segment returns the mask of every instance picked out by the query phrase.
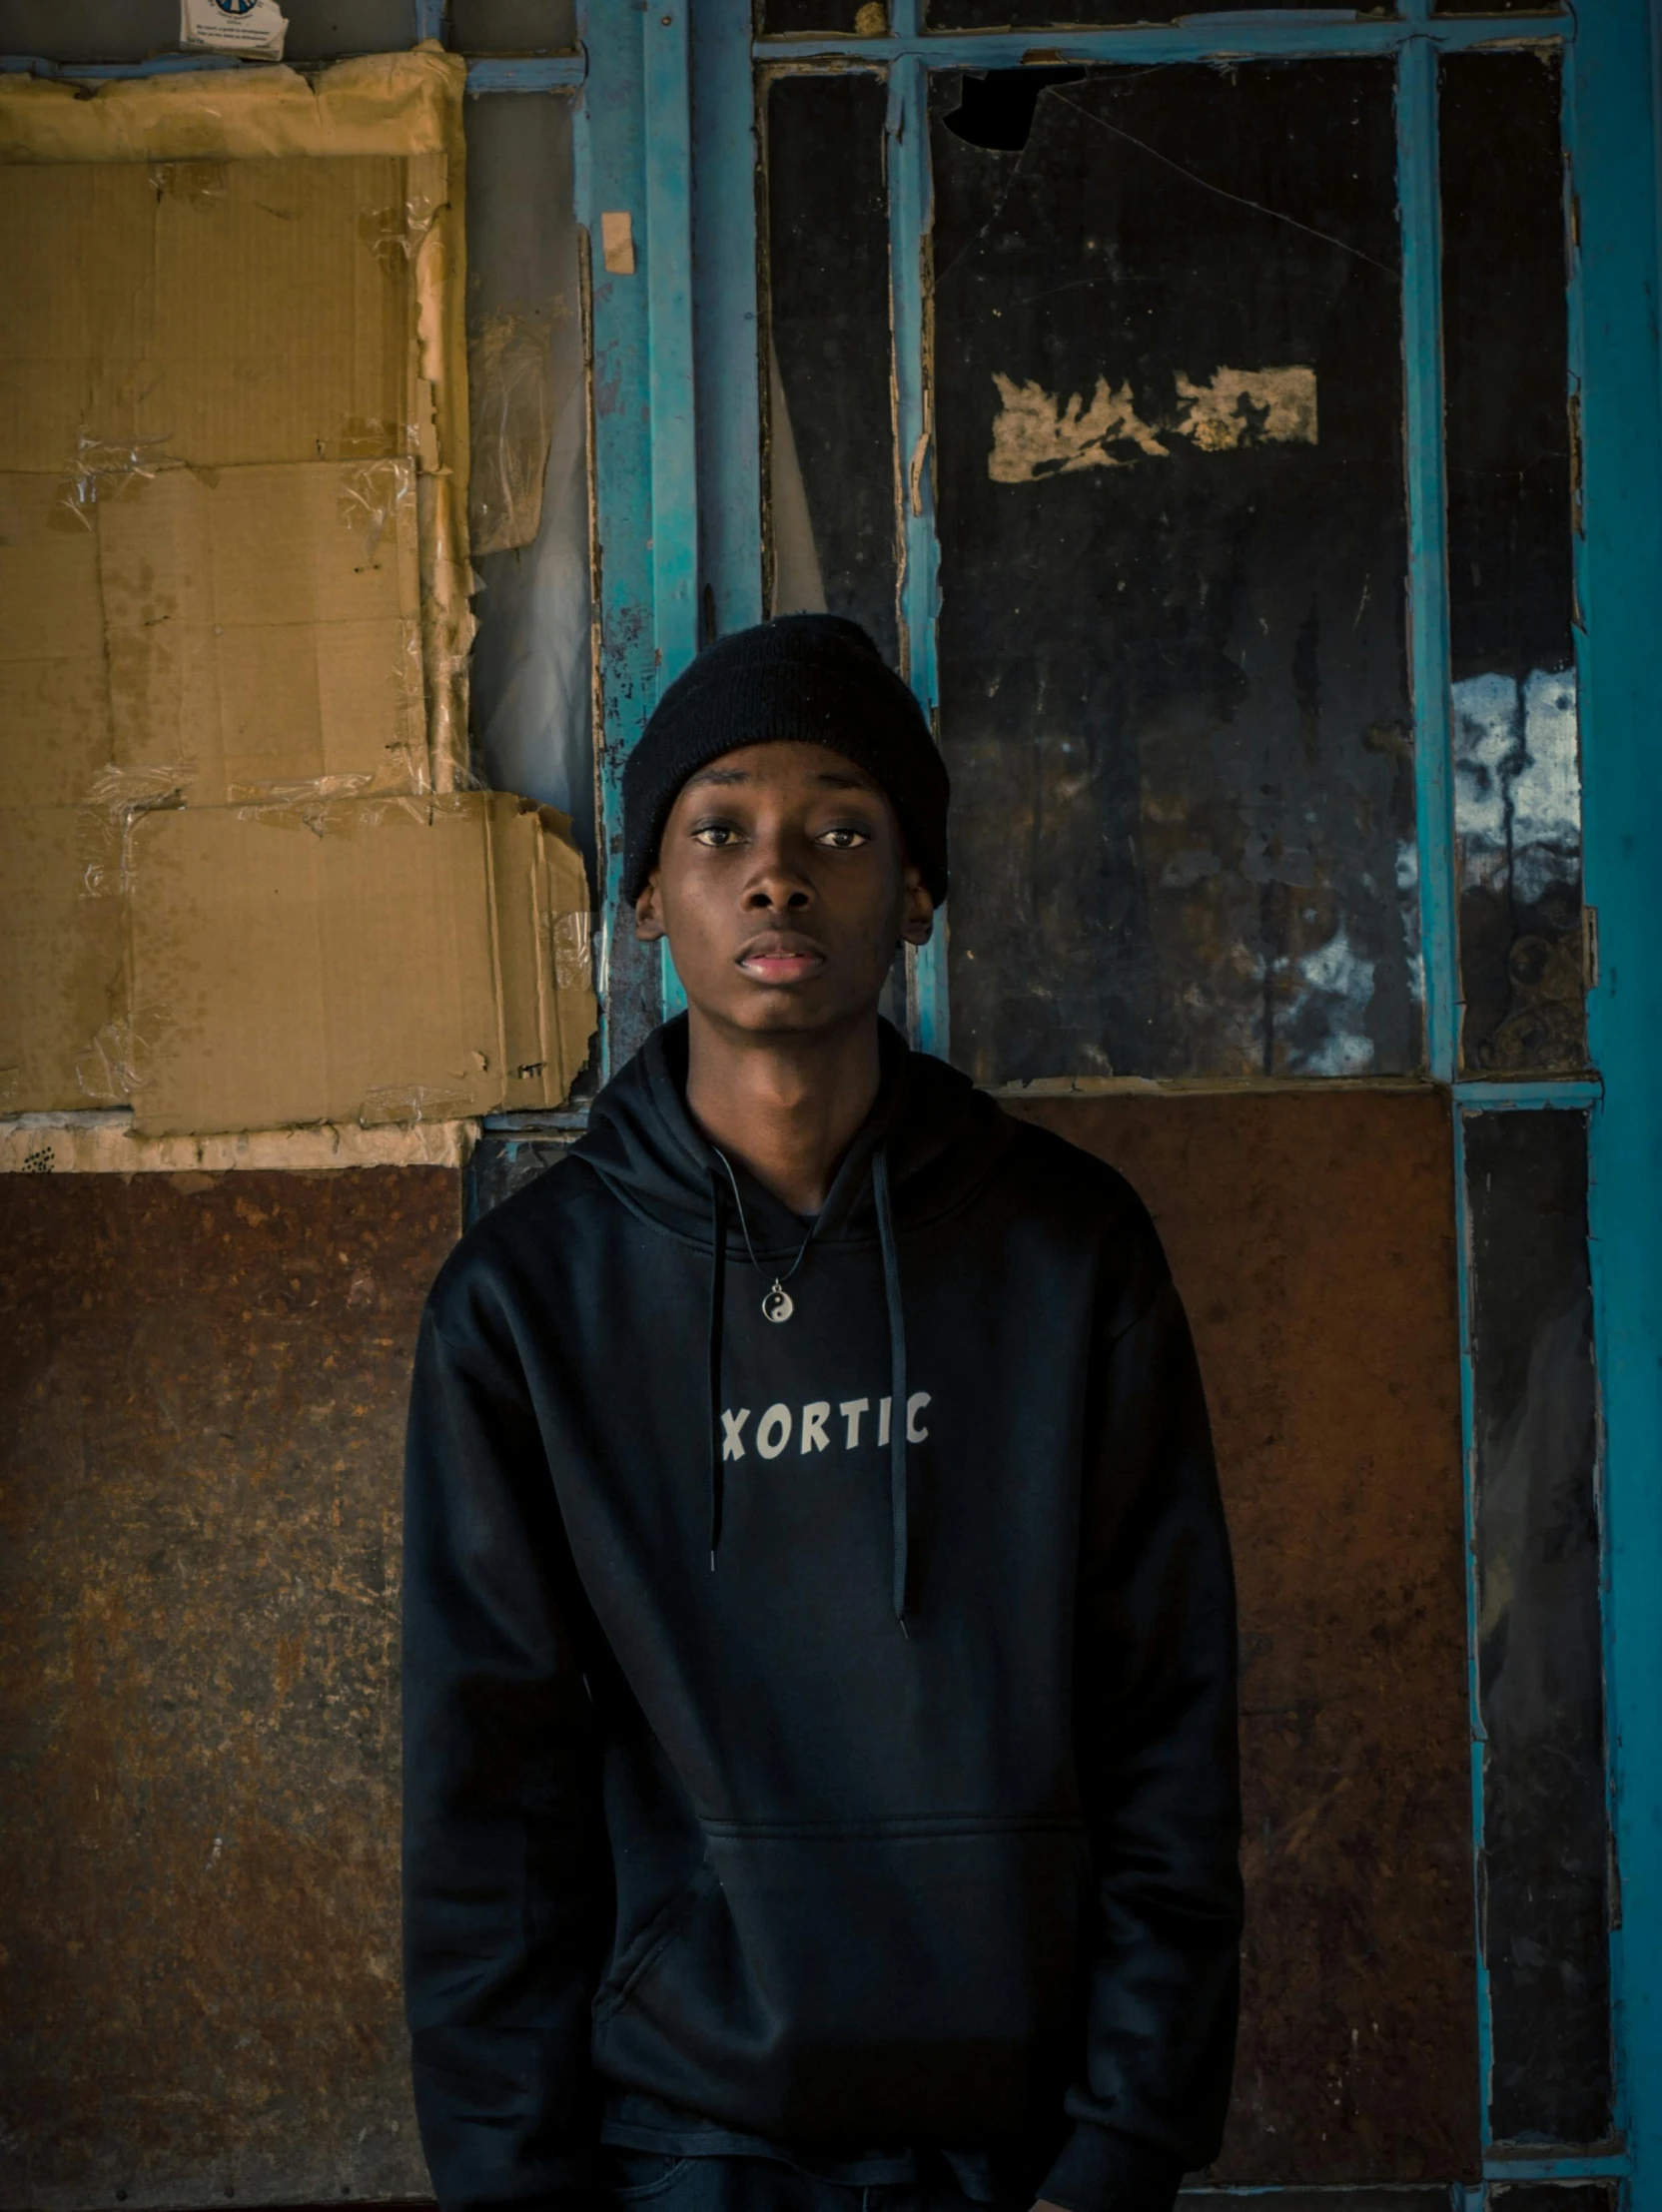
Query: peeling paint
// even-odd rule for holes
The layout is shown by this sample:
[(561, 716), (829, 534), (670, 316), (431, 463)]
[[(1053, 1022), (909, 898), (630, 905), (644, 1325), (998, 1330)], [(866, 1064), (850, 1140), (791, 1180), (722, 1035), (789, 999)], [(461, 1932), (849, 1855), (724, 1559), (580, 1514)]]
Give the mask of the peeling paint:
[(1462, 887), (1507, 888), (1527, 903), (1538, 900), (1550, 885), (1579, 879), (1580, 820), (1578, 715), (1575, 672), (1536, 669), (1520, 682), (1500, 672), (1478, 675), (1453, 684), (1456, 831)]
[(1288, 1004), (1288, 1028), (1307, 1029), (1313, 1014), (1326, 1031), (1315, 1044), (1302, 1046), (1294, 1055), (1296, 1073), (1309, 1076), (1353, 1076), (1367, 1073), (1373, 1066), (1376, 1051), (1366, 1028), (1366, 1012), (1374, 994), (1376, 962), (1362, 958), (1351, 944), (1346, 930), (1341, 926), (1325, 944), (1292, 963), (1301, 985)]
[(1582, 924), (1578, 720), (1574, 671), (1536, 668), (1520, 679), (1497, 670), (1465, 678), (1452, 686), (1456, 832), (1464, 1012), (1461, 1047), (1463, 1065), (1479, 1071), (1572, 1068), (1584, 1063), (1587, 963)]
[(1310, 367), (1293, 366), (1252, 370), (1220, 368), (1206, 385), (1197, 385), (1180, 371), (1175, 377), (1178, 394), (1190, 404), (1175, 430), (1209, 452), (1268, 441), (1318, 443), (1318, 426), (1315, 372)]
[(1121, 465), (1129, 456), (1112, 448), (1130, 444), (1147, 454), (1165, 457), (1168, 450), (1137, 415), (1127, 382), (1113, 389), (1100, 377), (1089, 406), (1077, 392), (1063, 403), (1034, 382), (1017, 383), (999, 372), (994, 373), (1003, 408), (996, 420), (988, 473), (996, 481), (1015, 483), (1092, 467)]
[(1178, 436), (1204, 452), (1219, 452), (1265, 442), (1317, 442), (1318, 424), (1315, 371), (1307, 366), (1290, 366), (1250, 370), (1221, 368), (1202, 384), (1180, 370), (1173, 374), (1177, 398), (1186, 403), (1172, 422), (1152, 424), (1139, 415), (1128, 381), (1113, 387), (1100, 376), (1088, 404), (1079, 391), (1062, 400), (1038, 383), (993, 372), (1002, 407), (995, 419), (988, 473), (995, 482), (1021, 483), (1088, 468), (1128, 465), (1139, 456), (1170, 458), (1173, 448), (1162, 439)]

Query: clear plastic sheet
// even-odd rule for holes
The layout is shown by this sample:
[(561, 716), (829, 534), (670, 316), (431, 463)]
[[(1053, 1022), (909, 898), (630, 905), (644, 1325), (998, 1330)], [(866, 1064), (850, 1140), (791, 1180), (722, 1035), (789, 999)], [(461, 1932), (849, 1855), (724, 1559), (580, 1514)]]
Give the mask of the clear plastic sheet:
[(85, 863), (82, 875), (82, 894), (89, 898), (123, 898), (132, 887), (131, 851), (133, 826), (145, 813), (182, 805), (194, 772), (188, 765), (177, 765), (136, 768), (109, 765), (94, 779), (78, 812), (79, 842)]
[(95, 512), (100, 498), (117, 497), (130, 482), (152, 480), (159, 468), (167, 463), (166, 438), (119, 441), (104, 438), (83, 430), (78, 437), (73, 468), (60, 484), (55, 497), (55, 512), (90, 530), (95, 527)]
[(553, 401), (548, 328), (544, 321), (502, 309), (485, 317), (468, 341), (471, 464), (469, 490), (470, 549), (475, 557), (531, 545), (538, 534), (552, 425)]
[(484, 334), (503, 317), (547, 337), (550, 417), (545, 467), (520, 447), (506, 466), (493, 461), (481, 429), (470, 476), (503, 511), (502, 478), (540, 482), (537, 524), (525, 541), (501, 552), (473, 547), (477, 574), (470, 578), (478, 629), (471, 665), (471, 728), (478, 766), (489, 782), (554, 805), (571, 818), (574, 839), (593, 871), (595, 845), (587, 378), (572, 179), (572, 118), (568, 99), (514, 94), (468, 98), (464, 116), (467, 139), (467, 326), (476, 365)]

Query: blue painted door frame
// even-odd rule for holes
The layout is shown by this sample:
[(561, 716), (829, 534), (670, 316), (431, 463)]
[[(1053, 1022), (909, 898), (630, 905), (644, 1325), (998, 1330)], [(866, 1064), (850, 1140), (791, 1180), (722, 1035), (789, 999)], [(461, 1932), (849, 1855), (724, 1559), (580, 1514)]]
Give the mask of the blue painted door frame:
[[(1045, 37), (1047, 58), (1130, 62), (1384, 51), (1398, 56), (1398, 170), (1403, 229), (1412, 634), (1424, 974), (1430, 1071), (1468, 1110), (1592, 1109), (1592, 1244), (1604, 1443), (1605, 1609), (1611, 1807), (1623, 1901), (1612, 1941), (1619, 2145), (1606, 2151), (1486, 2157), (1488, 2180), (1620, 2178), (1636, 2212), (1662, 2212), (1662, 977), (1652, 955), (1652, 881), (1662, 864), (1662, 785), (1653, 733), (1662, 717), (1662, 376), (1658, 376), (1656, 46), (1647, 0), (1600, 0), (1572, 18), (1432, 18), (1428, 0), (1410, 0), (1398, 21), (1262, 14)], [(1565, 129), (1580, 242), (1571, 277), (1572, 365), (1581, 409), (1584, 533), (1576, 543), (1586, 886), (1602, 952), (1588, 1012), (1596, 1078), (1573, 1082), (1466, 1083), (1456, 1073), (1459, 1004), (1444, 540), (1437, 231), (1436, 64), (1438, 50), (1503, 40), (1564, 44)], [(917, 0), (894, 0), (884, 36), (771, 42), (753, 36), (748, 0), (687, 0), (635, 12), (595, 1), (588, 11), (584, 198), (594, 239), (601, 208), (628, 207), (644, 254), (635, 279), (595, 278), (596, 490), (601, 558), (602, 803), (615, 892), (618, 767), (660, 688), (707, 635), (760, 618), (763, 592), (753, 72), (758, 61), (830, 55), (886, 72), (906, 670), (926, 709), (935, 708), (936, 565), (925, 333), (930, 187), (926, 110), (929, 66), (1017, 65), (1035, 34), (927, 35)], [(611, 1063), (651, 1016), (649, 975), (611, 939)], [(948, 1050), (945, 960), (921, 968), (915, 1015), (921, 1043)], [(1481, 1837), (1481, 1741), (1473, 1699), (1474, 1808)]]

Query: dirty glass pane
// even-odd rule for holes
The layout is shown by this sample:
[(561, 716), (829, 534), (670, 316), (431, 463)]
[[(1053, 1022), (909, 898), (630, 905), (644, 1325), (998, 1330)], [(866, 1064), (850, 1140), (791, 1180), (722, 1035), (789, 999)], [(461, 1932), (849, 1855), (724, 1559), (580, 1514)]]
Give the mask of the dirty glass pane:
[(284, 0), (284, 10), (290, 25), (285, 44), (285, 60), (326, 60), (355, 54), (401, 50), (416, 43), (415, 0)]
[(1018, 71), (989, 78), (967, 126), (957, 79), (935, 87), (935, 362), (941, 554), (941, 732), (955, 786), (950, 986), (955, 1060), (992, 1084), (1077, 1075), (1343, 1076), (1405, 1073), (1420, 1063), (1411, 733), (1404, 661), (1402, 406), (1391, 67), (1365, 59), (1054, 74), (1034, 102)]
[(83, 0), (73, 8), (66, 8), (61, 0), (0, 0), (0, 53), (64, 61), (135, 61), (177, 48), (180, 25), (178, 0)]
[(1605, 1806), (1596, 1419), (1587, 1238), (1586, 1115), (1576, 1111), (1502, 1111), (1463, 1115), (1472, 1274), (1474, 1526), (1478, 1581), (1478, 1689), (1485, 1739), (1482, 1922), (1492, 2010), (1491, 2124), (1497, 2141), (1577, 2145), (1601, 2141), (1610, 2126)]
[(472, 656), (471, 721), (475, 768), (492, 786), (519, 792), (568, 812), (593, 877), (594, 809), (590, 657), (590, 594), (585, 375), (572, 179), (570, 102), (559, 95), (508, 94), (470, 98), (464, 105), (468, 168), (466, 304), (471, 441), (469, 528), (480, 589), (471, 604), (479, 627)]
[(573, 51), (577, 46), (576, 0), (450, 0), (448, 44), (456, 52), (484, 54), (542, 54)]
[(892, 413), (887, 202), (884, 175), (885, 85), (870, 74), (776, 76), (766, 88), (765, 227), (770, 349), (768, 447), (770, 612), (825, 609), (862, 622), (892, 665), (897, 663), (896, 557), (897, 529)]
[(1565, 243), (1557, 57), (1531, 54), (1450, 56), (1442, 62), (1440, 110), (1450, 604), (1464, 1069), (1473, 1075), (1575, 1069), (1585, 1062), (1577, 699), (1572, 640), (1572, 497), (1566, 350)]
[(883, 35), (889, 27), (887, 10), (882, 0), (764, 0), (758, 15), (764, 35), (784, 36), (808, 34)]

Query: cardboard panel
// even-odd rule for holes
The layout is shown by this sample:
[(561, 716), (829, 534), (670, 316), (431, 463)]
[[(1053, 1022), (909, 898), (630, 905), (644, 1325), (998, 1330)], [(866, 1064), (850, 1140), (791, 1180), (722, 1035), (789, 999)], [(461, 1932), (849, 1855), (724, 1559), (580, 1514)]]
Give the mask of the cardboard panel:
[(570, 1088), (594, 1023), (585, 962), (556, 1020), (543, 842), (561, 835), (550, 819), (502, 794), (467, 794), (439, 800), (325, 801), (267, 808), (162, 810), (139, 818), (129, 834), (132, 1027), (148, 1044), (133, 1101), (141, 1132), (206, 1131), (335, 1120), (374, 1122), (470, 1116), (508, 1102), (551, 1106)]
[(117, 1072), (128, 1056), (124, 1027), (122, 907), (117, 897), (88, 895), (87, 870), (106, 825), (73, 807), (0, 807), (0, 892), (4, 899), (5, 958), (0, 961), (0, 1111), (47, 1110), (118, 1104), (124, 1096)]
[(284, 68), (174, 74), (94, 85), (16, 76), (0, 82), (0, 160), (9, 162), (219, 161), (254, 157), (439, 153), (458, 149), (465, 66), (459, 53), (442, 53), (429, 42), (413, 51), (374, 53), (312, 74)]
[(0, 1175), (0, 1311), (8, 1355), (0, 1371), (0, 1703), (11, 1778), (0, 1796), (0, 1977), (7, 2025), (0, 2203), (48, 2211), (407, 2200), (427, 2190), (410, 2100), (398, 1960), (398, 1716), (399, 1464), (410, 1358), (420, 1300), (458, 1229), (458, 1171), (417, 1166), (315, 1173)]
[(19, 164), (0, 167), (0, 248), (9, 276), (0, 316), (0, 468), (75, 471), (92, 462), (120, 473), (124, 453), (209, 464), (396, 455), (414, 447), (413, 249), (406, 227), (406, 162), (386, 155), (331, 159), (217, 162)]
[(192, 801), (215, 806), (274, 783), (331, 779), (334, 788), (420, 790), (428, 783), (421, 671), (414, 463), (407, 459), (201, 471), (167, 468), (98, 502), (98, 551), (109, 646), (115, 757), (123, 767), (185, 764)]
[(1241, 1596), (1247, 1914), (1244, 2021), (1232, 2125), (1217, 2179), (1278, 2184), (1476, 2180), (1479, 2166), (1462, 1502), (1450, 1134), (1446, 1099), (1426, 1094), (1305, 1093), (1061, 1099), (1015, 1108), (1119, 1165), (1151, 1204), (1196, 1331), (1235, 1542)]
[(0, 474), (0, 782), (11, 804), (69, 806), (85, 796), (94, 778), (111, 759), (111, 732), (96, 535), (91, 514), (79, 515), (59, 498), (60, 481), (49, 474)]

